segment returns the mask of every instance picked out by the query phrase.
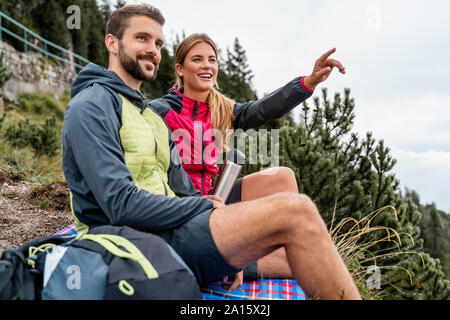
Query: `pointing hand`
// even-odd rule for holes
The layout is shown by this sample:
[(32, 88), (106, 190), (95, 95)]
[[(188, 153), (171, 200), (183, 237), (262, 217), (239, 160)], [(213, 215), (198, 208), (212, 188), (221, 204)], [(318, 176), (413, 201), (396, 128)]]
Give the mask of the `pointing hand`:
[(316, 62), (314, 66), (313, 72), (308, 76), (303, 79), (305, 85), (309, 90), (314, 90), (317, 85), (322, 82), (326, 80), (331, 73), (333, 67), (337, 67), (342, 74), (345, 74), (345, 69), (339, 61), (334, 59), (327, 58), (336, 51), (336, 47), (327, 52), (322, 55)]

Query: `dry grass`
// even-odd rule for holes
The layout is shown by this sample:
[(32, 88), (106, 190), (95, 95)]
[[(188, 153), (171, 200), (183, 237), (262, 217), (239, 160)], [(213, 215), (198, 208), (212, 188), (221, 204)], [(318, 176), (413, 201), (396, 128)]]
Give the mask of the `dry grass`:
[[(397, 269), (402, 270), (407, 273), (412, 285), (412, 278), (409, 271), (398, 266), (381, 266), (377, 264), (377, 260), (384, 257), (393, 256), (403, 254), (418, 254), (423, 259), (420, 253), (413, 251), (401, 251), (401, 235), (405, 235), (414, 241), (410, 234), (397, 232), (395, 229), (383, 226), (371, 226), (375, 217), (386, 210), (391, 210), (397, 220), (397, 210), (392, 206), (385, 206), (371, 213), (360, 220), (349, 217), (343, 219), (334, 225), (335, 213), (334, 211), (329, 233), (361, 294), (362, 298), (366, 300), (381, 300), (385, 295), (378, 284), (389, 285), (394, 286), (385, 280), (381, 275), (382, 269)], [(381, 231), (386, 235), (374, 241), (362, 240), (365, 235)], [(381, 243), (388, 243), (394, 245), (385, 250), (372, 252), (371, 248)], [(374, 275), (371, 274), (378, 270), (379, 279), (374, 279)], [(348, 227), (350, 223), (351, 228), (347, 231), (342, 231)], [(371, 267), (366, 267), (369, 263)]]

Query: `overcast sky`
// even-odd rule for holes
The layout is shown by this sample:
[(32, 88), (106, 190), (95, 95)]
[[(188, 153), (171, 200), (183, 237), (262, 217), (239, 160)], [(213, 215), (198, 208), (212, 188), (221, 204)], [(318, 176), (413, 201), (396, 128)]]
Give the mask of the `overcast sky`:
[[(298, 75), (309, 75), (316, 59), (327, 50), (336, 47), (337, 51), (332, 57), (341, 61), (346, 68), (345, 76), (335, 71), (321, 87), (327, 87), (331, 94), (350, 88), (356, 103), (355, 130), (363, 137), (367, 131), (371, 131), (377, 140), (383, 139), (398, 162), (393, 171), (400, 180), (403, 192), (405, 185), (419, 193), (422, 203), (435, 202), (438, 208), (450, 212), (450, 18), (450, 2), (445, 0), (414, 1), (308, 0), (245, 1), (229, 0), (225, 1), (207, 0), (154, 0), (148, 2), (161, 10), (166, 18), (164, 30), (167, 42), (174, 38), (174, 34), (184, 31), (188, 34), (196, 32), (209, 33), (220, 49), (232, 48), (236, 36), (246, 51), (250, 68), (254, 74), (253, 85), (260, 97), (278, 88)], [(314, 95), (320, 94), (320, 85)], [(144, 1), (127, 1), (131, 3), (140, 3)]]

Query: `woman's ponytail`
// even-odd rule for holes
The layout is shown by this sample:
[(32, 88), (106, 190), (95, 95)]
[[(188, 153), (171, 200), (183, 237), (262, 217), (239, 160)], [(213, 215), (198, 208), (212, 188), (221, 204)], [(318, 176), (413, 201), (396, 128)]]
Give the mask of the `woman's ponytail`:
[(228, 129), (232, 129), (232, 124), (235, 119), (234, 113), (233, 113), (235, 101), (227, 97), (216, 89), (212, 88), (208, 96), (207, 103), (208, 104), (211, 116), (211, 123), (213, 128), (220, 131), (222, 138), (222, 150), (226, 151), (226, 145), (229, 133)]

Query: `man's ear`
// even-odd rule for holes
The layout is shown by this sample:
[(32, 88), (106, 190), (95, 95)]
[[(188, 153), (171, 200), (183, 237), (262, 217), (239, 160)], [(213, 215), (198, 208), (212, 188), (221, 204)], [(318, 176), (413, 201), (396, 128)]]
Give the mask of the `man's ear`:
[(178, 63), (175, 66), (175, 70), (178, 76), (181, 78), (184, 76), (184, 69), (182, 65)]
[(111, 54), (117, 54), (119, 50), (119, 42), (118, 38), (111, 34), (107, 34), (105, 37), (105, 44), (108, 50)]

